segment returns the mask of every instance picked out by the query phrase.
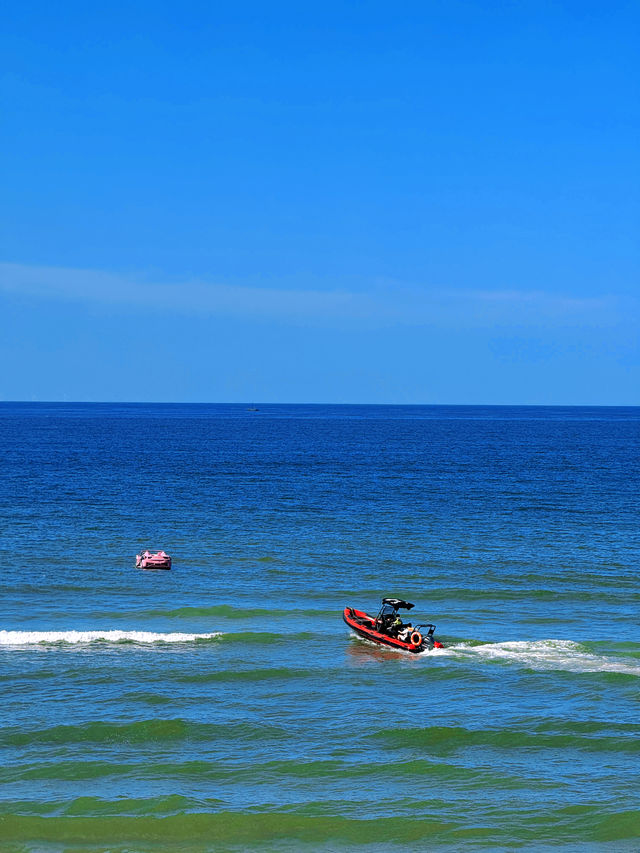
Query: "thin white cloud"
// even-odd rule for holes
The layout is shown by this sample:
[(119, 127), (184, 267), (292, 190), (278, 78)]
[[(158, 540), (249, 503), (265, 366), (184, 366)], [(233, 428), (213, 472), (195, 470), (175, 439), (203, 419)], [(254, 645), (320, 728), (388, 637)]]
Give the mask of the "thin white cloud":
[(0, 289), (47, 298), (140, 306), (150, 310), (167, 310), (188, 313), (255, 315), (291, 319), (320, 314), (330, 316), (349, 310), (352, 295), (348, 293), (305, 290), (268, 289), (191, 281), (179, 283), (157, 283), (102, 271), (7, 264), (0, 264)]
[(502, 290), (490, 291), (428, 289), (390, 283), (372, 285), (368, 290), (283, 288), (194, 281), (162, 283), (101, 271), (0, 263), (0, 291), (50, 300), (64, 300), (127, 307), (153, 312), (242, 318), (310, 325), (376, 327), (404, 325), (455, 328), (566, 326), (593, 326), (614, 325), (640, 316), (640, 301), (609, 296), (578, 298), (535, 291)]

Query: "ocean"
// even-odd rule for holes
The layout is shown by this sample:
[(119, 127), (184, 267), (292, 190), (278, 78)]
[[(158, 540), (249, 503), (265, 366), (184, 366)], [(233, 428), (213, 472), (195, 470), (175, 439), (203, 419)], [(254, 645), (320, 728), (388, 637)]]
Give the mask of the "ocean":
[[(207, 851), (640, 851), (640, 408), (269, 405), (241, 405), (0, 403), (0, 850), (4, 853), (167, 853)], [(380, 648), (355, 637), (340, 618), (346, 604), (375, 613), (384, 595), (415, 602), (414, 619), (435, 622), (443, 649), (416, 655)], [(135, 570), (136, 552), (163, 547), (174, 559), (170, 573)]]

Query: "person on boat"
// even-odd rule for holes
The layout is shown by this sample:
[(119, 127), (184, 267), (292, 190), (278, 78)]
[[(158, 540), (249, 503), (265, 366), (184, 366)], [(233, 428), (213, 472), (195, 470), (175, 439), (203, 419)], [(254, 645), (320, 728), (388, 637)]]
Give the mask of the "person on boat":
[(407, 642), (414, 629), (411, 623), (405, 624), (397, 613), (391, 624), (389, 631), (390, 635), (394, 636), (401, 640)]
[(390, 634), (395, 635), (393, 636), (398, 636), (403, 627), (403, 623), (398, 613), (396, 613), (395, 617), (391, 623), (390, 628)]
[(386, 614), (379, 617), (376, 621), (376, 628), (380, 633), (392, 635), (394, 634), (394, 627), (395, 623), (393, 615)]
[(408, 642), (411, 635), (414, 629), (411, 623), (405, 625), (398, 631), (397, 635), (398, 639), (399, 639), (405, 642)]

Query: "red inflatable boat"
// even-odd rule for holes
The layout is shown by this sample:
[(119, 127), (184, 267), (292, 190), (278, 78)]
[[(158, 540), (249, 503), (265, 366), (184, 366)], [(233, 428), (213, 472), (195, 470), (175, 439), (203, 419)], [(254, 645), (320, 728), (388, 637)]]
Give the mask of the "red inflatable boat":
[(398, 611), (402, 609), (411, 609), (415, 606), (409, 602), (393, 598), (384, 598), (382, 602), (382, 606), (376, 618), (352, 607), (345, 607), (343, 614), (343, 621), (361, 637), (382, 645), (414, 653), (418, 653), (436, 648), (443, 648), (443, 644), (434, 639), (435, 625), (430, 623), (419, 625), (404, 624), (400, 618)]

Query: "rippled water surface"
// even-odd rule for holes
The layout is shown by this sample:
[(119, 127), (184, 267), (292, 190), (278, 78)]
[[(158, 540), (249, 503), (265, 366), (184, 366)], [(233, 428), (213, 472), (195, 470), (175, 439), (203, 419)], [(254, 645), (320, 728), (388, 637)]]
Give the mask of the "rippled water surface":
[[(9, 404), (0, 404), (0, 558), (0, 850), (35, 853), (195, 851), (640, 850), (639, 409), (601, 408), (258, 406)], [(384, 594), (413, 600), (416, 614), (436, 623), (443, 649), (416, 656), (379, 648), (353, 637), (340, 618), (345, 604), (373, 611)], [(173, 555), (172, 572), (143, 572), (133, 567), (137, 550), (160, 546)]]

